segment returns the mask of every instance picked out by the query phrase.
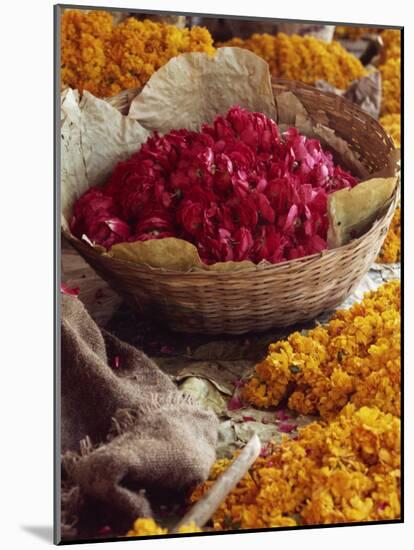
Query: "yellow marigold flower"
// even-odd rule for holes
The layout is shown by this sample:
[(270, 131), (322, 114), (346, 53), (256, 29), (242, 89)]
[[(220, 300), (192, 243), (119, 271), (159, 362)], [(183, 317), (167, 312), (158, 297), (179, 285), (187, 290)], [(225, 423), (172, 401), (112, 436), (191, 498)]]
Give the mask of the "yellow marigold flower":
[(382, 29), (373, 27), (360, 27), (343, 25), (339, 25), (335, 27), (335, 38), (345, 38), (351, 40), (357, 40), (366, 35), (371, 34), (376, 34)]
[(394, 114), (400, 114), (401, 110), (400, 100), (401, 88), (401, 69), (400, 65), (401, 57), (401, 31), (395, 30), (386, 30), (380, 34), (385, 46), (381, 52), (380, 69), (382, 80), (382, 92), (381, 115)]
[(139, 536), (162, 535), (167, 534), (168, 530), (162, 528), (151, 518), (138, 518), (134, 523), (132, 529), (127, 532), (127, 536)]
[(178, 533), (191, 533), (202, 532), (202, 528), (201, 530), (194, 522), (189, 523), (191, 524), (181, 526), (178, 531)]
[(282, 78), (299, 80), (311, 85), (322, 78), (337, 88), (346, 89), (352, 81), (368, 73), (359, 60), (352, 54), (348, 52), (336, 41), (328, 43), (310, 36), (303, 37), (296, 35), (288, 36), (282, 32), (274, 36), (267, 34), (254, 34), (246, 40), (235, 38), (217, 46), (234, 46), (244, 48), (254, 52), (265, 60), (269, 65), (271, 73), (275, 78)]
[(380, 122), (386, 132), (390, 135), (394, 142), (395, 147), (399, 148), (401, 139), (401, 131), (400, 127), (401, 123), (401, 116), (398, 112), (398, 114), (391, 114), (385, 115), (380, 118)]
[(384, 45), (381, 54), (381, 63), (385, 63), (387, 61), (392, 58), (401, 58), (401, 31), (397, 30), (390, 29), (386, 29), (380, 35)]
[(401, 77), (400, 58), (391, 58), (384, 64), (379, 67), (382, 79), (382, 92), (381, 115), (400, 113), (401, 111), (400, 97), (401, 93)]
[[(290, 335), (287, 340), (270, 344), (268, 356), (256, 366), (254, 375), (243, 388), (243, 398), (257, 407), (277, 406), (283, 398), (288, 397), (288, 406), (301, 414), (318, 414), (327, 419), (334, 417), (349, 401), (359, 405), (377, 406), (380, 410), (400, 415), (400, 281), (393, 281), (385, 284), (374, 292), (367, 293), (361, 303), (355, 304), (348, 310), (339, 310), (325, 327), (318, 326), (304, 335), (297, 332)], [(288, 387), (291, 393), (287, 395)]]
[[(248, 472), (215, 513), (212, 520), (214, 530), (246, 529), (296, 525), (301, 524), (323, 524), (398, 518), (400, 513), (400, 420), (395, 416), (383, 413), (376, 407), (362, 407), (358, 409), (354, 404), (347, 404), (338, 416), (329, 423), (313, 422), (300, 430), (297, 440), (286, 439), (265, 458), (258, 458)], [(224, 467), (228, 467), (231, 461), (221, 461), (213, 468), (208, 481), (198, 486), (189, 498), (194, 503), (207, 491)]]
[(397, 208), (392, 221), (385, 240), (380, 251), (377, 261), (381, 263), (394, 263), (400, 261), (401, 251), (401, 209)]
[(88, 11), (68, 10), (63, 13), (61, 21), (61, 75), (62, 87), (70, 87), (89, 91), (99, 97), (109, 97), (129, 88), (141, 87), (147, 82), (151, 75), (173, 57), (185, 52), (199, 51), (214, 54), (213, 40), (207, 29), (196, 27), (181, 29), (174, 26), (149, 20), (140, 21), (134, 18), (128, 18), (117, 25), (113, 24), (112, 15), (104, 11)]

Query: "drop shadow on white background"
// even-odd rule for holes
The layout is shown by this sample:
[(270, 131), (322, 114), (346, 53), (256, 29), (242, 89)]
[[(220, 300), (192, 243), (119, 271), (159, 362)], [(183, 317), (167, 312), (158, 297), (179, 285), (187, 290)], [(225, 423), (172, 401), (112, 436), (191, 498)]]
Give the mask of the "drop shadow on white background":
[(20, 527), (21, 529), (37, 538), (42, 540), (46, 542), (53, 543), (53, 526), (31, 526), (25, 525)]

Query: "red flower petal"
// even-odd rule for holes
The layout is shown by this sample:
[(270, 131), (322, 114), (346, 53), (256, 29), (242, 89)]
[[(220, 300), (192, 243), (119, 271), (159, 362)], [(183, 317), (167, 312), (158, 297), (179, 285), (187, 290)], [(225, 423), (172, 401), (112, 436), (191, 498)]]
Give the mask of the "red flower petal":
[(286, 219), (284, 227), (284, 231), (289, 231), (293, 225), (293, 224), (297, 217), (298, 213), (298, 208), (296, 204), (293, 204), (290, 208), (287, 216)]
[(234, 395), (228, 402), (227, 406), (228, 410), (233, 411), (231, 410), (236, 410), (240, 409), (244, 407), (244, 405), (238, 396)]
[(278, 427), (279, 431), (283, 433), (289, 433), (293, 431), (297, 428), (297, 424), (289, 423), (280, 423)]
[(74, 296), (78, 296), (80, 292), (80, 288), (79, 287), (71, 288), (66, 284), (62, 282), (61, 283), (60, 290), (62, 294), (64, 294)]
[(289, 416), (284, 409), (279, 409), (281, 410), (276, 411), (275, 415), (278, 420), (282, 421), (287, 420), (292, 417)]

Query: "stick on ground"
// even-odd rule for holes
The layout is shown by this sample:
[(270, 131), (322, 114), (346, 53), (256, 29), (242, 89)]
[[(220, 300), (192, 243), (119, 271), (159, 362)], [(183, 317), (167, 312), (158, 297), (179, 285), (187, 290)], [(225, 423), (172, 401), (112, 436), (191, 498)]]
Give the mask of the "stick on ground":
[(184, 525), (194, 524), (198, 527), (203, 527), (232, 490), (247, 472), (260, 453), (261, 449), (261, 443), (259, 437), (255, 434), (246, 445), (241, 453), (223, 474), (221, 474), (209, 491), (194, 505), (175, 527), (172, 532), (177, 533), (180, 527)]

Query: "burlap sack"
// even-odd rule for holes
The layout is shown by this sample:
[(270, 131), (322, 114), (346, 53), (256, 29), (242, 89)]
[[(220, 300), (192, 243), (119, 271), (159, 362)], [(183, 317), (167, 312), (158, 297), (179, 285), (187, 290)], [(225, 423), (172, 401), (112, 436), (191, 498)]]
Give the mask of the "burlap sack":
[(61, 420), (62, 462), (62, 537), (76, 535), (76, 524), (82, 514), (83, 496), (92, 497), (130, 522), (139, 517), (151, 517), (151, 506), (141, 489), (150, 488), (184, 490), (206, 479), (215, 457), (218, 421), (212, 412), (201, 408), (180, 392), (166, 375), (142, 352), (99, 329), (78, 298), (62, 295), (62, 310)]

